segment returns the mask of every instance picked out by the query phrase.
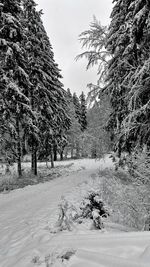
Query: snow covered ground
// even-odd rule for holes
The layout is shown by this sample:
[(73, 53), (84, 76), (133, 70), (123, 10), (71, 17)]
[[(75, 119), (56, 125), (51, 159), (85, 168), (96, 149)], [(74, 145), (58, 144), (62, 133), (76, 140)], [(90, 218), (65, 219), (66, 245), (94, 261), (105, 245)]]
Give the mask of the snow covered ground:
[[(56, 211), (62, 195), (65, 195), (75, 190), (75, 188), (79, 189), (79, 185), (87, 181), (100, 169), (112, 166), (111, 160), (107, 158), (105, 161), (97, 161), (88, 159), (84, 160), (76, 160), (68, 172), (60, 177), (44, 184), (40, 184), (26, 187), (22, 189), (14, 190), (7, 194), (0, 194), (0, 267), (22, 267), (43, 266), (47, 267), (52, 266), (58, 267), (62, 266), (79, 267), (97, 267), (106, 266), (115, 267), (150, 266), (150, 232), (125, 232), (125, 229), (113, 224), (108, 225), (107, 229), (103, 231), (90, 230), (84, 225), (78, 229), (74, 228), (72, 232), (60, 232), (56, 234), (50, 234), (49, 227), (56, 219), (57, 213)], [(65, 252), (73, 249), (73, 255), (69, 261), (64, 260), (59, 256), (65, 254)], [(63, 163), (68, 165), (68, 162)]]

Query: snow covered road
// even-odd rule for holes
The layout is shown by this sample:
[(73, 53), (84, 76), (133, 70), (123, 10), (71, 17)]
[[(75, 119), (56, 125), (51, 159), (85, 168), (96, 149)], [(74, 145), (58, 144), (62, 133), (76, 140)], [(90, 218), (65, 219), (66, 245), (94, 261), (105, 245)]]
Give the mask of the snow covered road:
[(61, 198), (61, 196), (75, 189), (77, 185), (89, 179), (92, 174), (96, 173), (101, 165), (101, 168), (112, 164), (109, 159), (105, 162), (101, 162), (93, 160), (76, 160), (70, 171), (61, 177), (49, 182), (12, 191), (8, 194), (0, 194), (0, 267), (29, 267), (38, 266), (31, 261), (39, 256), (42, 260), (40, 266), (44, 267), (53, 265), (46, 265), (44, 260), (46, 255), (56, 251), (60, 252), (64, 249), (71, 248), (75, 249), (76, 253), (66, 265), (57, 261), (53, 266), (58, 267), (62, 266), (79, 267), (100, 267), (104, 266), (115, 267), (146, 267), (150, 266), (150, 233), (146, 232), (135, 233), (127, 233), (115, 230), (114, 232), (108, 231), (92, 231), (84, 228), (78, 231), (58, 233), (54, 235), (50, 234), (48, 227), (50, 222), (56, 219), (56, 209)]
[(80, 161), (76, 161), (69, 175), (64, 176), (50, 182), (33, 186), (29, 186), (23, 189), (14, 190), (8, 194), (1, 194), (0, 197), (0, 267), (19, 267), (28, 266), (36, 250), (40, 247), (44, 254), (45, 246), (44, 248), (45, 238), (49, 240), (49, 232), (45, 229), (50, 219), (51, 220), (62, 195), (71, 190), (79, 183), (90, 177), (92, 173), (96, 172), (99, 167), (99, 161), (89, 160), (82, 160)]

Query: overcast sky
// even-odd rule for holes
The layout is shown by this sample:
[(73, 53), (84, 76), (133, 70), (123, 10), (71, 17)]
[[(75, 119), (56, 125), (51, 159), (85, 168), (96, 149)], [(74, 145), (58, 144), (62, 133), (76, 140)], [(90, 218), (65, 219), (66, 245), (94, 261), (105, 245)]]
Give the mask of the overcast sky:
[(48, 35), (53, 48), (55, 59), (59, 66), (62, 71), (61, 73), (63, 77), (62, 81), (66, 90), (69, 86), (72, 92), (77, 92), (78, 96), (83, 90), (86, 94), (88, 91), (87, 84), (92, 82), (96, 84), (96, 69), (91, 69), (86, 72), (86, 60), (82, 59), (76, 62), (75, 57), (84, 50), (81, 50), (81, 45), (78, 40), (79, 34), (85, 30), (89, 29), (89, 24), (93, 19), (93, 15), (95, 15), (99, 21), (100, 20), (102, 25), (108, 25), (110, 20), (109, 18), (112, 8), (112, 0), (35, 0), (38, 4), (38, 9), (43, 9), (44, 14), (43, 17), (43, 21)]

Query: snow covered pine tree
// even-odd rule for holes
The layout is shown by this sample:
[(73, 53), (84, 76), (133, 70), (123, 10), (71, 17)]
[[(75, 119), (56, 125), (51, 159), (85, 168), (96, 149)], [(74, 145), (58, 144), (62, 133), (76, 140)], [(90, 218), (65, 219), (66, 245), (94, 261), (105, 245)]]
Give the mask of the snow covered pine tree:
[(28, 50), (29, 55), (28, 60), (29, 58), (29, 73), (30, 79), (33, 85), (30, 96), (32, 108), (37, 115), (37, 119), (36, 123), (39, 130), (39, 134), (38, 139), (33, 132), (31, 134), (30, 145), (32, 148), (32, 169), (34, 174), (37, 175), (37, 152), (41, 153), (41, 150), (44, 150), (44, 154), (48, 156), (49, 154), (51, 157), (51, 163), (53, 168), (53, 148), (55, 141), (56, 137), (59, 136), (59, 140), (63, 136), (64, 132), (68, 128), (70, 124), (70, 120), (67, 114), (67, 105), (65, 97), (65, 92), (62, 84), (59, 80), (62, 76), (60, 75), (60, 71), (57, 65), (54, 60), (54, 54), (46, 32), (41, 19), (42, 12), (36, 11), (36, 3), (32, 0), (24, 0), (24, 11), (26, 22), (28, 29), (28, 41), (26, 45)]
[(82, 92), (80, 96), (80, 117), (81, 131), (83, 131), (87, 129), (87, 110), (85, 96), (83, 92)]
[(1, 88), (0, 95), (1, 101), (0, 112), (1, 114), (0, 129), (3, 133), (3, 140), (4, 146), (8, 147), (8, 143), (11, 150), (11, 154), (16, 158), (18, 165), (18, 175), (21, 176), (22, 175), (21, 162), (22, 151), (21, 146), (22, 135), (22, 131), (24, 127), (28, 127), (29, 124), (32, 124), (32, 119), (34, 115), (30, 107), (30, 102), (28, 97), (31, 86), (27, 72), (26, 65), (27, 54), (24, 47), (27, 40), (26, 31), (24, 25), (23, 16), (21, 6), (21, 1), (17, 0), (0, 0), (0, 47), (1, 51), (0, 56), (0, 63), (1, 67), (0, 74), (0, 82)]
[(112, 58), (109, 63), (107, 81), (108, 79), (108, 85), (106, 89), (108, 90), (111, 96), (111, 102), (113, 111), (108, 126), (113, 136), (118, 136), (115, 140), (116, 148), (120, 157), (121, 151), (125, 150), (131, 152), (137, 144), (141, 145), (145, 144), (150, 145), (149, 134), (149, 102), (150, 96), (149, 92), (150, 74), (149, 75), (150, 65), (149, 63), (150, 59), (150, 1), (144, 0), (143, 1), (139, 0), (114, 0), (115, 4), (111, 16), (112, 20), (110, 25), (107, 44), (107, 48), (112, 56)]

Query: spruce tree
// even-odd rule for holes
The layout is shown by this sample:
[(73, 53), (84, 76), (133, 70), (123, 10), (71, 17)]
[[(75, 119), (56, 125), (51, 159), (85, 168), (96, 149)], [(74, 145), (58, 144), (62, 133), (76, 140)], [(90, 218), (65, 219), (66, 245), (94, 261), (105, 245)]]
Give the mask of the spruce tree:
[(149, 114), (148, 110), (149, 102), (149, 66), (149, 26), (150, 6), (149, 1), (118, 0), (115, 5), (112, 14), (112, 20), (110, 25), (108, 42), (107, 43), (107, 47), (112, 55), (112, 59), (109, 63), (109, 67), (108, 78), (109, 84), (107, 87), (111, 95), (111, 100), (113, 111), (108, 125), (109, 129), (112, 129), (113, 134), (117, 136), (116, 147), (120, 156), (122, 149), (131, 152), (137, 144), (141, 145), (145, 144), (149, 145), (148, 122)]
[[(24, 8), (24, 12), (26, 20), (26, 24), (28, 28), (28, 40), (27, 47), (29, 51), (29, 73), (30, 79), (33, 85), (30, 97), (31, 98), (32, 108), (38, 115), (38, 122), (39, 134), (41, 145), (48, 146), (45, 148), (51, 155), (51, 159), (53, 163), (53, 149), (57, 136), (62, 136), (62, 132), (68, 127), (69, 123), (69, 118), (66, 113), (66, 109), (67, 105), (65, 98), (65, 92), (62, 84), (60, 81), (61, 76), (60, 71), (57, 64), (55, 63), (54, 56), (50, 42), (42, 22), (41, 17), (42, 13), (37, 11), (36, 10), (36, 5), (34, 1), (25, 0)], [(39, 146), (39, 142), (33, 139), (33, 134), (32, 136), (32, 164), (32, 168), (35, 174), (37, 174), (37, 153)]]
[(73, 97), (69, 88), (68, 87), (66, 94), (67, 92), (67, 102), (69, 103), (73, 101)]
[[(113, 9), (111, 16), (112, 21), (110, 25), (107, 43), (107, 48), (112, 56), (112, 58), (109, 62), (108, 69), (108, 74), (107, 79), (108, 83), (107, 87), (107, 91), (109, 91), (112, 108), (112, 113), (107, 127), (111, 133), (111, 137), (114, 141), (119, 155), (121, 154), (121, 148), (123, 144), (123, 136), (121, 132), (122, 128), (122, 123), (124, 119), (128, 113), (128, 107), (127, 102), (125, 98), (129, 91), (126, 80), (128, 77), (131, 68), (134, 61), (134, 54), (126, 53), (126, 49), (130, 42), (130, 35), (131, 29), (130, 16), (127, 20), (128, 8), (129, 3), (130, 4), (131, 0), (127, 1), (123, 0), (115, 0), (116, 3)], [(128, 146), (128, 150), (130, 150), (130, 143)]]
[(86, 130), (87, 128), (87, 110), (85, 96), (83, 92), (82, 92), (80, 96), (80, 107), (81, 105), (80, 112), (80, 120), (81, 130), (82, 132)]
[[(74, 92), (73, 97), (72, 95), (69, 89), (67, 91), (68, 112), (71, 121), (70, 126), (67, 132), (67, 142), (68, 142), (66, 150), (70, 149), (71, 151), (71, 158), (75, 157), (74, 156), (74, 150), (76, 150), (76, 157), (80, 156), (79, 155), (79, 140), (81, 132), (81, 126), (79, 122), (79, 118), (77, 115), (76, 109), (77, 107), (75, 104), (76, 103), (78, 104), (78, 109), (80, 106), (79, 100)], [(80, 111), (79, 109), (78, 112)], [(78, 101), (75, 101), (76, 100)]]
[[(75, 116), (78, 121), (78, 122), (80, 125), (81, 128), (80, 120), (81, 118), (81, 107), (79, 99), (76, 93), (74, 93), (73, 96), (73, 103), (75, 110)], [(77, 138), (75, 143), (76, 151), (76, 158), (79, 158), (79, 151), (80, 149), (79, 145), (79, 141)]]
[(6, 147), (10, 146), (9, 150), (11, 150), (10, 154), (13, 154), (17, 160), (18, 166), (18, 175), (21, 176), (22, 174), (21, 164), (22, 150), (21, 146), (22, 134), (22, 130), (25, 128), (29, 128), (33, 126), (32, 117), (33, 119), (34, 115), (30, 107), (30, 102), (28, 97), (31, 84), (28, 75), (26, 66), (26, 62), (27, 54), (24, 48), (27, 40), (26, 31), (24, 25), (23, 16), (21, 6), (21, 1), (17, 0), (0, 0), (0, 47), (1, 51), (0, 58), (0, 63), (1, 67), (0, 74), (0, 87), (1, 85), (0, 95), (1, 100), (0, 109), (1, 117), (0, 124), (1, 122), (0, 129), (3, 135), (3, 140), (6, 146)]
[(74, 93), (73, 96), (73, 102), (75, 110), (76, 116), (76, 117), (78, 120), (80, 124), (81, 109), (81, 107), (79, 99), (76, 93)]
[(131, 32), (130, 45), (134, 49), (134, 53), (136, 57), (136, 62), (135, 67), (130, 73), (130, 80), (128, 81), (128, 85), (130, 89), (127, 99), (130, 112), (128, 116), (124, 122), (124, 127), (126, 135), (125, 141), (132, 140), (133, 149), (137, 144), (142, 147), (145, 145), (150, 147), (149, 128), (149, 117), (150, 115), (149, 110), (150, 92), (149, 94), (150, 76), (149, 69), (150, 59), (150, 2), (145, 0), (141, 1), (137, 1), (132, 1), (132, 5), (130, 5), (129, 10), (133, 17), (132, 20), (133, 20)]

